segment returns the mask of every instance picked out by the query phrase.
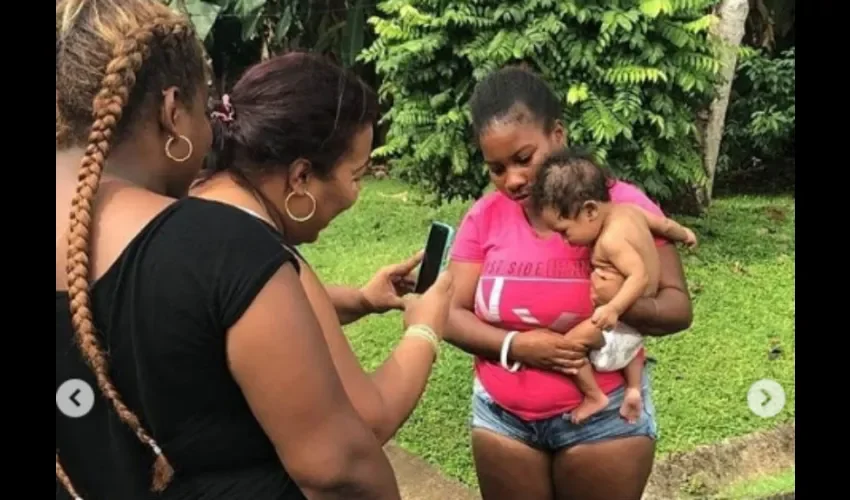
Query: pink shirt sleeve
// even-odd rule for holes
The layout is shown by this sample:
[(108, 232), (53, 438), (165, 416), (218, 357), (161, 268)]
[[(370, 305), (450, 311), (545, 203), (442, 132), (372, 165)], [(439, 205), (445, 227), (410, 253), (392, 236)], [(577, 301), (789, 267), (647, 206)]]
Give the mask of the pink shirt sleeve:
[[(615, 203), (630, 203), (638, 206), (650, 212), (661, 216), (665, 215), (658, 205), (651, 201), (646, 194), (637, 187), (622, 181), (617, 181), (610, 189), (611, 200)], [(655, 237), (656, 246), (662, 246), (670, 242), (666, 238), (660, 237)]]
[(481, 235), (481, 219), (483, 215), (478, 204), (474, 204), (464, 217), (459, 227), (453, 242), (451, 253), (451, 260), (478, 263), (483, 262), (485, 257)]

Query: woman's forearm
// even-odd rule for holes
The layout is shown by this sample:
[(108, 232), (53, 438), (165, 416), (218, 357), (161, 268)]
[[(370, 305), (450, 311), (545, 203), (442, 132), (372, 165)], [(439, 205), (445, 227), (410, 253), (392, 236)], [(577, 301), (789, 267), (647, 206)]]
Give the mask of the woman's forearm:
[(402, 339), (384, 362), (373, 371), (361, 366), (341, 332), (331, 337), (330, 345), (333, 358), (347, 393), (359, 415), (373, 431), (375, 436), (382, 445), (391, 439), (407, 419), (414, 409), (426, 386), (435, 360), (435, 353), (431, 343), (421, 338), (409, 336)]
[[(340, 325), (339, 312), (358, 313), (357, 302), (353, 289), (344, 287), (332, 287), (323, 285), (310, 267), (306, 264), (302, 267), (301, 281), (314, 312), (319, 322), (336, 368), (348, 397), (361, 419), (369, 426), (380, 443), (384, 444), (396, 433), (412, 411), (427, 382), (434, 359), (433, 347), (424, 339), (406, 337), (401, 340), (385, 362), (375, 370), (361, 365)], [(354, 314), (347, 314), (349, 320)]]
[(655, 298), (641, 298), (620, 318), (646, 335), (655, 336), (664, 336), (680, 332), (690, 327), (693, 318), (692, 303), (687, 289), (687, 285), (682, 264), (675, 246), (671, 244), (667, 244), (658, 248), (661, 265), (661, 273), (658, 291)]
[[(425, 389), (435, 360), (433, 349), (427, 341), (414, 337), (403, 339), (382, 365), (369, 375), (375, 391), (371, 412), (364, 416), (374, 431), (378, 440), (383, 444), (388, 442), (409, 417)], [(342, 325), (354, 322), (371, 313), (370, 307), (359, 290), (351, 287), (331, 286), (326, 288)]]
[(371, 314), (370, 306), (363, 296), (362, 292), (357, 288), (345, 286), (326, 286), (326, 290), (330, 298), (342, 326), (355, 322), (365, 316)]
[(444, 340), (456, 347), (470, 354), (495, 361), (499, 361), (502, 344), (508, 332), (483, 322), (470, 310), (460, 307), (453, 307), (450, 312)]
[(403, 338), (385, 362), (371, 374), (371, 379), (380, 395), (381, 404), (380, 423), (376, 427), (376, 436), (381, 443), (386, 443), (406, 421), (415, 408), (425, 389), (435, 361), (435, 353), (431, 344), (422, 338), (412, 336)]
[(680, 290), (672, 288), (661, 289), (655, 298), (640, 298), (620, 319), (640, 331), (643, 335), (658, 336), (664, 336), (680, 332), (690, 327), (692, 320), (692, 312), (691, 303), (687, 295)]

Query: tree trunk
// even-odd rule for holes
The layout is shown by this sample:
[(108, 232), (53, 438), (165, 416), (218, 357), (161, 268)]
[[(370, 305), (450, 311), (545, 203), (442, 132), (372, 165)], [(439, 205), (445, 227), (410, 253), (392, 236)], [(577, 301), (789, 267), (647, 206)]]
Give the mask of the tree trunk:
[(725, 118), (736, 68), (738, 51), (745, 32), (746, 21), (749, 13), (749, 0), (722, 0), (717, 8), (719, 21), (712, 31), (712, 35), (718, 37), (723, 45), (720, 52), (721, 74), (722, 79), (716, 90), (716, 96), (706, 113), (701, 119), (702, 125), (702, 161), (706, 179), (703, 185), (698, 187), (696, 191), (697, 203), (705, 210), (711, 202), (716, 169), (724, 127)]

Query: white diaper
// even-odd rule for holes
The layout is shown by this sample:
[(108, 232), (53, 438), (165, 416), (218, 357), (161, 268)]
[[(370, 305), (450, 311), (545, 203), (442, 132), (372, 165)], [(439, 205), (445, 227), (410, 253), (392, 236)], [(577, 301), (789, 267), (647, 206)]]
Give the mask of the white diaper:
[(643, 344), (643, 339), (639, 332), (630, 326), (620, 321), (613, 330), (603, 331), (603, 335), (606, 345), (598, 350), (591, 350), (588, 358), (597, 371), (604, 372), (618, 371), (624, 369), (636, 356)]

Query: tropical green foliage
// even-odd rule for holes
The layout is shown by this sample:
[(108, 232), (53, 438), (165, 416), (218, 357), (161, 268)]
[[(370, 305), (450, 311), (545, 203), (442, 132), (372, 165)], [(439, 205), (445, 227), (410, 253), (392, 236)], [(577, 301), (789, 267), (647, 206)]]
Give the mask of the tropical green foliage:
[(188, 14), (216, 64), (217, 73), (237, 77), (243, 68), (277, 52), (294, 49), (305, 49), (330, 55), (346, 66), (357, 65), (356, 57), (371, 40), (366, 20), (374, 11), (374, 4), (369, 0), (329, 0), (321, 2), (314, 0), (164, 0), (166, 4), (181, 9)]
[(651, 195), (664, 200), (701, 177), (702, 171), (696, 132), (696, 112), (708, 103), (719, 67), (706, 33), (715, 19), (709, 11), (715, 0), (386, 0), (378, 4), (379, 14), (369, 19), (377, 38), (361, 55), (362, 60), (374, 63), (381, 79), (380, 96), (393, 106), (384, 118), (389, 124), (387, 143), (374, 152), (377, 159), (391, 160), (393, 173), (425, 187), (440, 199), (465, 198), (480, 195), (488, 180), (480, 155), (471, 140), (467, 103), (476, 81), (495, 69), (511, 63), (526, 62), (543, 74), (563, 100), (571, 141), (589, 146), (623, 178), (639, 183)]
[(795, 72), (795, 47), (773, 56), (766, 51), (744, 47), (741, 51), (733, 92), (727, 112), (722, 149), (722, 161), (719, 166), (723, 169), (744, 168), (751, 165), (753, 160), (768, 162), (793, 155), (795, 132)]
[(780, 52), (795, 44), (796, 18), (796, 0), (749, 0), (749, 13), (746, 24), (746, 35), (743, 40), (744, 45), (765, 50), (771, 53), (775, 51)]
[(796, 110), (795, 61), (796, 17), (794, 0), (750, 0), (750, 8), (746, 26), (746, 31), (740, 51), (728, 109), (725, 116), (724, 134), (717, 166), (715, 193), (725, 195), (743, 193), (753, 194), (794, 192), (795, 182), (795, 132)]

